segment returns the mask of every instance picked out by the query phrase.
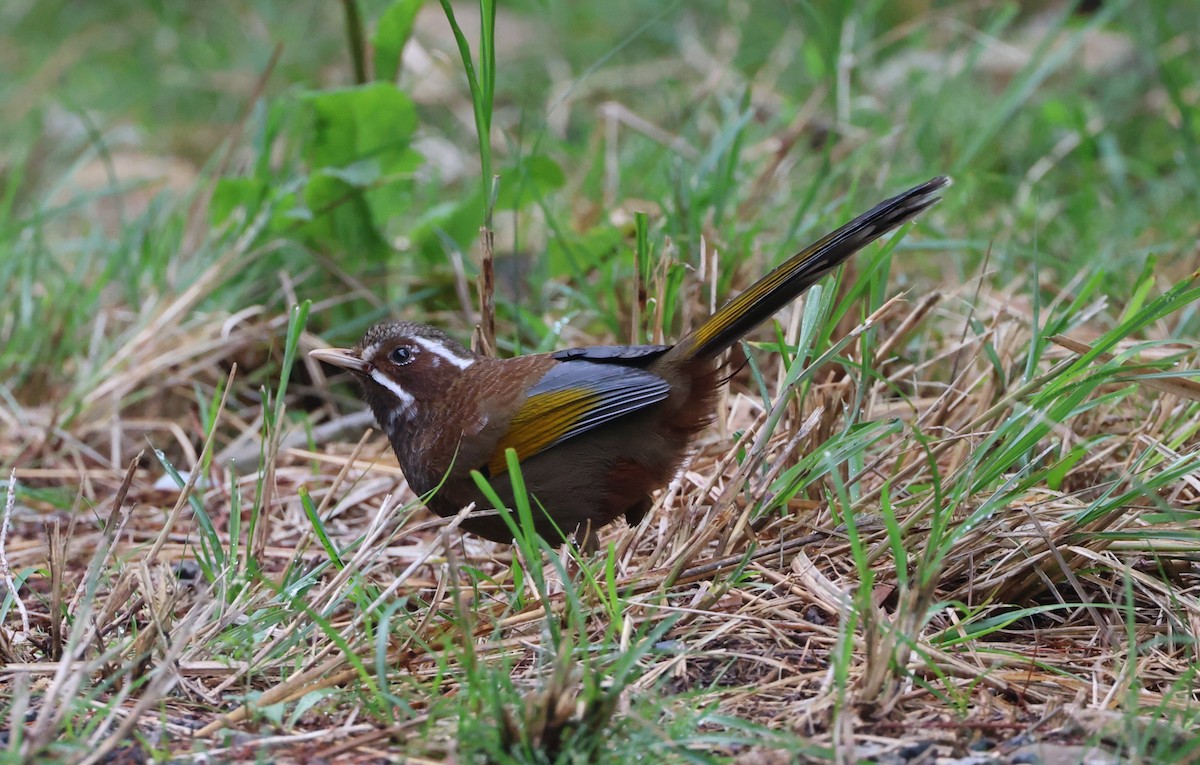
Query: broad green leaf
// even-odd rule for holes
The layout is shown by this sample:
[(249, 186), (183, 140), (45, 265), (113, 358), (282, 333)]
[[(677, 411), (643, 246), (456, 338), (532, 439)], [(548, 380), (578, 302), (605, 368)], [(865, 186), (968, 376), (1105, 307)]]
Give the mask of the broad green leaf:
[(304, 226), (305, 232), (317, 240), (345, 250), (360, 253), (370, 253), (372, 258), (385, 256), (388, 248), (377, 227), (371, 209), (361, 191), (331, 173), (318, 173), (311, 177), (305, 191), (305, 201), (313, 216), (311, 221)]
[(345, 167), (368, 159), (375, 160), (382, 176), (412, 168), (413, 156), (409, 149), (411, 138), (417, 126), (417, 114), (412, 100), (392, 84), (376, 82), (357, 87), (308, 93), (302, 99), (311, 112), (312, 134), (304, 146), (304, 156), (311, 168)]
[(424, 160), (409, 145), (418, 120), (411, 98), (391, 84), (378, 82), (352, 88), (308, 93), (302, 99), (310, 113), (311, 131), (302, 149), (311, 174), (303, 196), (313, 219), (304, 229), (317, 240), (341, 249), (367, 253), (372, 260), (388, 254), (384, 226), (408, 205), (412, 173)]

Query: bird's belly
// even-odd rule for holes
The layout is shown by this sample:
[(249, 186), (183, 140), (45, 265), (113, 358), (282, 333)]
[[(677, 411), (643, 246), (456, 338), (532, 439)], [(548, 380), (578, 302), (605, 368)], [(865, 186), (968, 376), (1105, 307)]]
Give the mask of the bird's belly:
[[(569, 440), (520, 462), (521, 476), (528, 494), (536, 532), (553, 542), (569, 536), (582, 527), (601, 528), (627, 512), (639, 519), (646, 499), (673, 476), (686, 453), (687, 440), (672, 439), (640, 423), (625, 423), (618, 421), (588, 433), (588, 437)], [(453, 515), (471, 502), (486, 510), (492, 507), (468, 475), (457, 481), (449, 481), (429, 503), (430, 509), (444, 516)], [(493, 513), (466, 519), (462, 525), (468, 530), (495, 541), (511, 541), (512, 535), (505, 521)], [(490, 477), (490, 485), (509, 508), (516, 507), (510, 477), (505, 473)]]

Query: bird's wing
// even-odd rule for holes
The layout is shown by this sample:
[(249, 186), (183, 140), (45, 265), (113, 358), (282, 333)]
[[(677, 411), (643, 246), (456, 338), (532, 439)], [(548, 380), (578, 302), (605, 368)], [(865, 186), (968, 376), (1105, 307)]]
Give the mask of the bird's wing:
[(487, 468), (492, 476), (502, 473), (506, 470), (505, 449), (512, 447), (523, 460), (606, 423), (665, 400), (671, 388), (665, 380), (649, 371), (616, 363), (572, 360), (560, 363), (549, 369), (539, 381), (533, 385), (489, 459)]
[(577, 360), (607, 363), (630, 364), (634, 366), (642, 366), (662, 355), (673, 347), (668, 345), (632, 345), (610, 346), (593, 346), (579, 347), (561, 350), (551, 354), (553, 358), (563, 361), (573, 361)]

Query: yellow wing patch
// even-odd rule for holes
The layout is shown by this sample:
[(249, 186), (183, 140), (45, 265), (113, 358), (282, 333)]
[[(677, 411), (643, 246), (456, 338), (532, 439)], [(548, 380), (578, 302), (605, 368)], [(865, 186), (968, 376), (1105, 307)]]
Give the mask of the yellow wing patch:
[(506, 472), (505, 449), (513, 448), (520, 459), (535, 454), (545, 449), (571, 431), (600, 401), (601, 397), (596, 391), (585, 388), (576, 387), (533, 395), (528, 398), (514, 417), (507, 432), (498, 444), (487, 467), (492, 476)]

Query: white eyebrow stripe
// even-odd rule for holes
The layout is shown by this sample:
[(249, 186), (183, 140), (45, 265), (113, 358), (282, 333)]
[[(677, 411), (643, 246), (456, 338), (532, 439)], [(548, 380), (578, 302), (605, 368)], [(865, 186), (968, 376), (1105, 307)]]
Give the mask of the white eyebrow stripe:
[(439, 357), (448, 361), (461, 370), (465, 369), (475, 362), (473, 359), (460, 357), (456, 355), (439, 342), (427, 338), (417, 337), (412, 340), (429, 352)]
[(372, 368), (369, 374), (372, 380), (392, 393), (400, 402), (403, 408), (406, 412), (411, 409), (415, 402), (415, 398), (394, 381), (390, 379), (379, 370)]
[(360, 357), (365, 361), (371, 361), (379, 350), (381, 345), (380, 343), (373, 343), (361, 352)]

